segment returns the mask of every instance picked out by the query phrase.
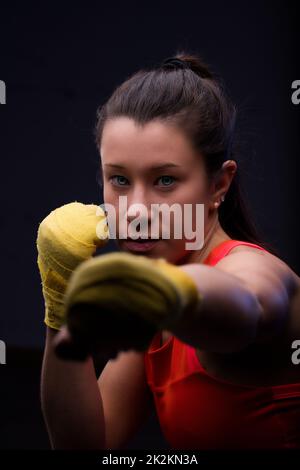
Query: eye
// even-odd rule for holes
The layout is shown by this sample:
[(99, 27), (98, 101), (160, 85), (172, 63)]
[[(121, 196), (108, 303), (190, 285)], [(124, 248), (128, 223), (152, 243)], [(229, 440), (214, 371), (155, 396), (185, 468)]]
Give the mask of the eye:
[[(128, 182), (127, 178), (121, 175), (114, 175), (110, 177), (109, 176), (109, 180), (113, 185), (121, 187), (121, 186), (125, 186), (129, 183)], [(177, 179), (172, 176), (168, 175), (163, 175), (156, 180), (158, 181), (162, 181), (162, 184), (158, 184), (158, 186), (167, 187), (171, 186), (176, 180)]]
[(162, 180), (163, 182), (162, 186), (169, 186), (176, 181), (176, 180), (177, 179), (172, 176), (168, 175), (164, 175), (160, 177), (159, 176), (158, 180)]
[[(114, 175), (110, 177), (109, 178), (109, 179), (112, 183), (113, 184), (117, 186), (124, 186), (126, 185), (126, 181), (128, 182), (127, 178), (121, 175)], [(116, 181), (118, 182), (115, 182)]]

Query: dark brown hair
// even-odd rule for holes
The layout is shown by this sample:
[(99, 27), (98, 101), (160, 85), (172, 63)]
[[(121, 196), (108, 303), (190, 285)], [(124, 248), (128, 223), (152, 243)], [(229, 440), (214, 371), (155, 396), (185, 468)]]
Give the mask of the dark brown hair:
[[(133, 119), (137, 125), (142, 126), (150, 121), (157, 120), (174, 124), (187, 135), (195, 149), (203, 156), (206, 170), (209, 179), (214, 178), (226, 160), (231, 159), (236, 161), (235, 139), (237, 108), (227, 93), (222, 79), (213, 72), (198, 55), (188, 54), (184, 50), (176, 53), (173, 57), (180, 60), (178, 65), (167, 65), (162, 63), (149, 70), (143, 69), (135, 73), (116, 88), (107, 102), (98, 109), (95, 136), (97, 146), (100, 152), (102, 134), (105, 122), (112, 119), (123, 116)], [(253, 221), (241, 187), (239, 169), (234, 176), (224, 201), (219, 207), (219, 220), (223, 229), (232, 239), (246, 241), (257, 244), (265, 248), (270, 252), (277, 255), (277, 250), (264, 240)], [(185, 65), (180, 67), (180, 61)]]

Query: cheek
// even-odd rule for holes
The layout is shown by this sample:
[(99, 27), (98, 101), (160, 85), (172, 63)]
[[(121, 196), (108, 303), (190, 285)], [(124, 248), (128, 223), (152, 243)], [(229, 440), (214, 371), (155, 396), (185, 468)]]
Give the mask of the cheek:
[(119, 211), (118, 198), (114, 192), (109, 186), (110, 185), (106, 184), (103, 187), (103, 200), (107, 213), (108, 222), (110, 229), (113, 234), (115, 230), (117, 235), (118, 234), (119, 226)]
[(201, 178), (194, 176), (196, 177), (190, 178), (180, 185), (178, 189), (174, 195), (175, 202), (182, 204), (186, 204), (188, 203), (192, 204), (205, 202), (207, 197), (207, 193), (206, 188), (204, 182)]
[(111, 203), (112, 199), (113, 199), (112, 194), (112, 193), (111, 189), (107, 183), (103, 183), (103, 194), (104, 202), (109, 203)]
[(117, 216), (119, 212), (119, 197), (113, 189), (107, 184), (103, 186), (103, 195), (104, 203), (107, 205), (111, 206), (111, 208), (113, 208)]
[[(204, 224), (207, 214), (208, 201), (207, 194), (204, 188), (204, 185), (201, 181), (195, 180), (189, 181), (189, 183), (181, 187), (177, 193), (174, 197), (172, 203), (176, 203), (181, 206), (182, 220), (181, 224), (182, 228), (183, 238), (185, 233), (184, 226), (186, 223), (189, 229), (196, 231), (200, 223)], [(172, 227), (173, 229), (173, 222)]]

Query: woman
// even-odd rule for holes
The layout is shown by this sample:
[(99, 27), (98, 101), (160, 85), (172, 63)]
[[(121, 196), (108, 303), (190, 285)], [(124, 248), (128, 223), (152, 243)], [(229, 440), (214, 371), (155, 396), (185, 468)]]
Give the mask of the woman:
[[(148, 415), (154, 401), (163, 432), (171, 447), (185, 449), (234, 448), (279, 448), (300, 447), (300, 371), (291, 361), (292, 341), (300, 337), (300, 324), (297, 318), (299, 301), (299, 278), (256, 234), (240, 191), (237, 162), (233, 157), (233, 144), (236, 110), (220, 81), (197, 56), (178, 54), (153, 70), (138, 72), (120, 85), (99, 112), (95, 139), (100, 152), (104, 202), (116, 208), (118, 215), (125, 216), (127, 228), (136, 216), (136, 202), (147, 208), (146, 225), (149, 229), (153, 221), (152, 204), (204, 205), (204, 244), (196, 250), (186, 249), (187, 237), (174, 238), (175, 222), (170, 223), (170, 238), (144, 241), (134, 241), (130, 234), (124, 239), (119, 235), (116, 241), (121, 252), (90, 258), (105, 242), (95, 238), (95, 206), (72, 203), (54, 211), (41, 224), (38, 237), (39, 262), (46, 308), (47, 337), (42, 374), (42, 406), (53, 448), (122, 448), (137, 431)], [(96, 351), (107, 352), (111, 357), (97, 381), (91, 355)], [(124, 214), (120, 209), (120, 196), (126, 196), (128, 205)], [(65, 360), (68, 355), (78, 359), (72, 362)], [(62, 326), (67, 315), (68, 328)]]

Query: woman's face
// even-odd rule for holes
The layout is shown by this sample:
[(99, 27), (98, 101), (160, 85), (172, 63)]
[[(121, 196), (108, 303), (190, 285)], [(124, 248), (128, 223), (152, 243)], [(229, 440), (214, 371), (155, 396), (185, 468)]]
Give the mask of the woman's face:
[[(143, 127), (138, 127), (133, 120), (125, 117), (121, 117), (107, 122), (104, 126), (100, 151), (102, 162), (104, 203), (112, 205), (115, 209), (117, 217), (116, 226), (116, 242), (120, 250), (155, 258), (163, 257), (168, 261), (178, 265), (182, 259), (188, 260), (190, 251), (185, 245), (192, 241), (190, 235), (186, 235), (183, 225), (184, 221), (184, 204), (189, 204), (192, 211), (188, 220), (189, 227), (199, 232), (198, 221), (206, 232), (206, 222), (208, 215), (208, 204), (210, 196), (202, 157), (194, 150), (185, 135), (173, 126), (159, 121), (152, 121)], [(154, 231), (154, 204), (159, 205), (164, 203), (169, 209), (174, 203), (182, 212), (182, 222), (176, 225), (179, 230), (179, 238), (175, 237), (175, 226), (172, 211), (168, 211), (171, 216), (159, 216), (158, 231), (157, 235), (162, 237), (153, 243), (139, 242), (130, 242), (120, 238), (119, 230), (122, 225), (121, 232), (125, 238), (134, 238), (132, 228), (138, 217), (142, 217), (144, 225), (135, 225), (137, 233), (142, 232), (145, 237), (151, 239), (151, 226)], [(204, 210), (200, 221), (196, 215), (196, 204), (204, 204)], [(145, 211), (137, 211), (133, 204), (142, 204)], [(126, 206), (120, 204), (120, 196), (127, 196)], [(163, 230), (170, 235), (166, 240), (162, 238)], [(147, 231), (145, 235), (145, 226)]]

